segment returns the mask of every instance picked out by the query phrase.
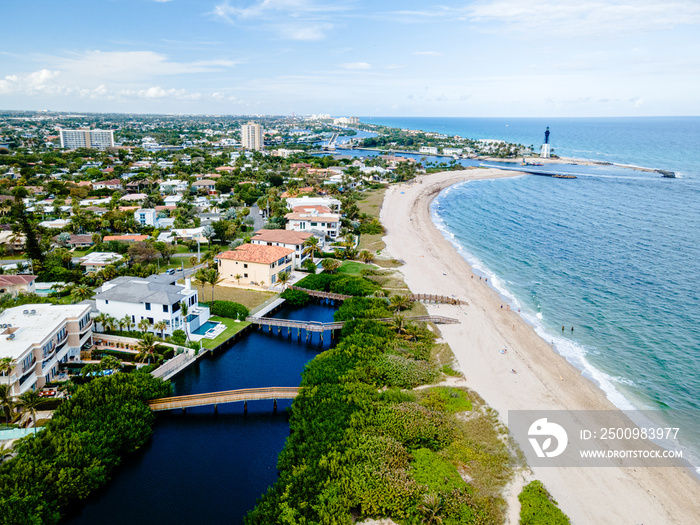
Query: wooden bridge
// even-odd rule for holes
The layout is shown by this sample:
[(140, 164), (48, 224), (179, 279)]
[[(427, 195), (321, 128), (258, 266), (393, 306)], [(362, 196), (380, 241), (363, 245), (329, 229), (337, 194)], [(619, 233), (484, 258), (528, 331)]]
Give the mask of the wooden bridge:
[(319, 298), (323, 299), (343, 301), (352, 297), (351, 295), (347, 295), (329, 292), (320, 291), (308, 289), (291, 285), (289, 285), (286, 289), (298, 290), (306, 293), (310, 296)]
[(247, 412), (247, 402), (255, 400), (274, 400), (274, 408), (276, 411), (278, 399), (293, 399), (298, 395), (299, 387), (270, 387), (268, 388), (256, 388), (244, 389), (198, 394), (156, 399), (146, 402), (152, 411), (162, 411), (180, 408), (184, 410), (189, 407), (214, 405), (215, 411), (218, 404), (230, 403), (244, 401), (244, 412)]
[[(432, 303), (457, 305), (468, 304), (467, 302), (454, 297), (432, 294), (408, 294), (407, 296), (410, 301), (414, 301)], [(314, 290), (304, 288), (290, 285), (286, 288), (304, 292), (311, 296), (323, 299), (343, 301), (354, 296)]]
[[(308, 341), (311, 333), (318, 332), (323, 343), (323, 334), (326, 330), (331, 332), (331, 340), (334, 336), (334, 331), (341, 329), (345, 325), (345, 321), (324, 323), (316, 321), (304, 321), (263, 317), (247, 317), (245, 320), (260, 327), (267, 326), (269, 332), (273, 332), (273, 326), (278, 328), (277, 333), (279, 334), (283, 328), (287, 328), (287, 335), (291, 337), (291, 333), (292, 329), (298, 329), (298, 338), (300, 341), (302, 331), (306, 331), (306, 341)], [(430, 322), (437, 324), (456, 324), (460, 322), (459, 320), (443, 316), (429, 315), (424, 316), (406, 317), (405, 321), (409, 322), (413, 321)], [(394, 318), (377, 318), (372, 320), (387, 322), (392, 322)]]
[(409, 300), (414, 301), (424, 302), (431, 303), (448, 304), (457, 305), (468, 304), (467, 302), (457, 298), (453, 297), (431, 294), (410, 294), (408, 296)]

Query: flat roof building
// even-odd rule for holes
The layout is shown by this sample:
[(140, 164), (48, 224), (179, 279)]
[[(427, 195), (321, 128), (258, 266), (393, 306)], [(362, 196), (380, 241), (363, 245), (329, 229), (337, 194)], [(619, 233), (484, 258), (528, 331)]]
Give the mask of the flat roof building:
[(29, 304), (6, 309), (0, 316), (0, 358), (11, 358), (13, 367), (9, 374), (0, 377), (0, 384), (9, 384), (14, 398), (31, 389), (40, 389), (57, 375), (60, 364), (80, 357), (80, 350), (84, 345), (91, 344), (92, 332), (92, 324), (90, 316), (91, 304), (61, 305), (38, 304)]
[(60, 138), (61, 148), (72, 149), (82, 148), (97, 149), (103, 150), (109, 147), (114, 147), (114, 143), (113, 130), (85, 129), (76, 130), (60, 129)]

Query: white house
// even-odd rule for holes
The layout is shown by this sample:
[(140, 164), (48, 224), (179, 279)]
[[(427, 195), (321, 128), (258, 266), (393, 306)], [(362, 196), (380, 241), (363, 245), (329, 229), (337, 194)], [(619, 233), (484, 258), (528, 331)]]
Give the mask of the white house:
[(186, 181), (176, 180), (167, 180), (160, 183), (159, 188), (161, 192), (166, 194), (171, 192), (174, 193), (182, 193), (186, 191), (188, 187), (188, 183)]
[(112, 264), (118, 264), (123, 258), (123, 256), (117, 253), (111, 252), (92, 252), (87, 254), (79, 259), (81, 265), (86, 273), (96, 272), (101, 270), (106, 266)]
[[(314, 235), (310, 232), (306, 232), (290, 230), (266, 229), (262, 229), (255, 232), (255, 236), (250, 239), (251, 244), (273, 246), (279, 246), (293, 250), (292, 259), (293, 267), (298, 268), (310, 255), (303, 255), (304, 246), (304, 242)], [(319, 246), (323, 246), (323, 237)]]
[(290, 209), (301, 206), (324, 206), (328, 208), (333, 212), (336, 213), (340, 212), (341, 206), (341, 201), (332, 197), (314, 197), (304, 196), (302, 197), (290, 197), (286, 199), (287, 205)]
[(340, 228), (340, 215), (331, 212), (329, 208), (325, 206), (297, 206), (293, 208), (293, 212), (285, 215), (287, 220), (286, 229), (302, 232), (317, 232), (333, 240), (335, 240), (339, 234)]
[[(145, 279), (125, 276), (104, 283), (94, 296), (97, 310), (101, 313), (108, 314), (117, 319), (129, 316), (135, 325), (145, 318), (152, 324), (148, 331), (159, 333), (152, 325), (161, 321), (166, 321), (165, 334), (171, 335), (174, 330), (185, 330), (185, 323), (190, 334), (208, 320), (210, 315), (209, 308), (198, 305), (198, 291), (192, 288), (188, 277), (185, 286), (177, 285), (162, 281), (162, 276), (152, 275)], [(182, 315), (182, 303), (188, 306), (188, 314), (186, 318)]]
[(173, 206), (177, 204), (178, 202), (182, 200), (182, 195), (169, 195), (165, 197), (164, 198), (164, 204), (167, 206)]
[(429, 154), (433, 154), (434, 155), (438, 154), (438, 147), (422, 146), (419, 149), (419, 153)]

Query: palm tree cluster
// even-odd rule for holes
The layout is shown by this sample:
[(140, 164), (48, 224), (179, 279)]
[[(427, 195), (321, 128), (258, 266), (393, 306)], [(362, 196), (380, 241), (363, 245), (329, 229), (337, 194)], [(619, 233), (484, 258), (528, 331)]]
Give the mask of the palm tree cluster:
[(223, 280), (219, 273), (218, 269), (212, 267), (210, 268), (202, 268), (198, 270), (195, 274), (195, 284), (204, 288), (204, 285), (207, 284), (211, 285), (212, 291), (212, 304), (214, 301), (214, 290), (216, 285)]

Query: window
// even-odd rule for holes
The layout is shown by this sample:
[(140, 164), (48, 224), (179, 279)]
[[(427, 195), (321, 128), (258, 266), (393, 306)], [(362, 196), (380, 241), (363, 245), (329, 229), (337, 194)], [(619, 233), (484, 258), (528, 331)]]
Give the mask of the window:
[(248, 273), (244, 273), (244, 278), (248, 278)]
[(151, 310), (151, 303), (146, 302), (145, 305), (145, 309), (147, 310)]
[(247, 263), (243, 265), (244, 268), (248, 268), (248, 264)]
[(167, 304), (163, 305), (163, 312), (169, 312), (169, 309)]

